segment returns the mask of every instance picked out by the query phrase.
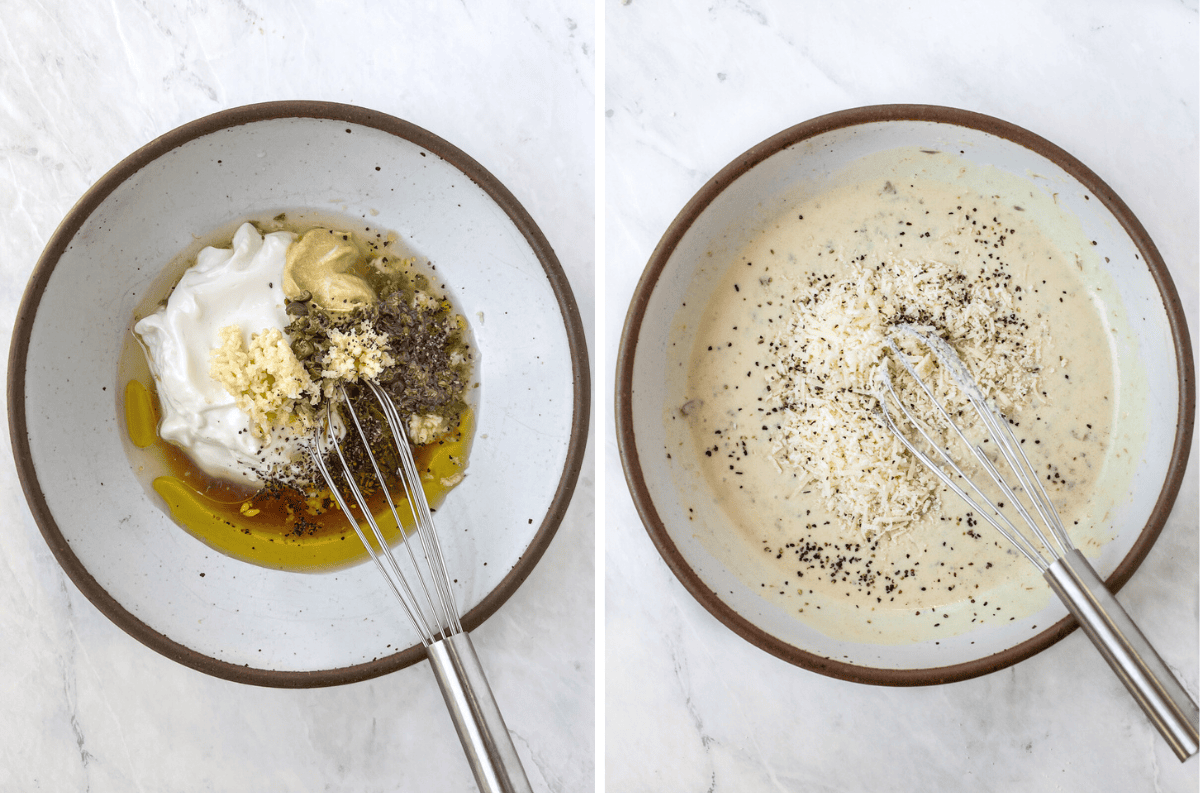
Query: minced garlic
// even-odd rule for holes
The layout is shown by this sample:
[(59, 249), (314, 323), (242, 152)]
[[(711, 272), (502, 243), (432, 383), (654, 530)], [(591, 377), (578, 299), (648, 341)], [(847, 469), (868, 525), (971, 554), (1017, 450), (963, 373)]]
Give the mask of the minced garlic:
[(440, 301), (436, 298), (421, 290), (416, 290), (413, 294), (411, 304), (414, 309), (436, 311), (440, 306)]
[(446, 428), (446, 421), (442, 416), (433, 414), (413, 415), (409, 418), (408, 424), (409, 436), (412, 443), (418, 446), (428, 444), (445, 432)]
[(248, 348), (238, 325), (230, 325), (219, 330), (221, 344), (210, 352), (210, 377), (222, 384), (235, 399), (238, 407), (250, 416), (252, 434), (258, 439), (270, 439), (274, 428), (298, 422), (303, 429), (311, 425), (311, 406), (318, 398), (316, 387), (279, 329), (270, 328), (251, 335)]

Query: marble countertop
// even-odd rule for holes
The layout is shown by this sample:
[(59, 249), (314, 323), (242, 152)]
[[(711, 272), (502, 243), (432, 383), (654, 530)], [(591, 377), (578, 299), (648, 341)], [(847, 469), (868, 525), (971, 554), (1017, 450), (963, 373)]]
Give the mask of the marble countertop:
[[(364, 105), (417, 123), (467, 151), (506, 184), (540, 225), (571, 279), (594, 358), (596, 414), (603, 430), (601, 488), (589, 455), (567, 517), (542, 561), (510, 601), (473, 635), (535, 790), (591, 790), (598, 767), (612, 791), (772, 790), (1191, 791), (1197, 788), (1197, 759), (1178, 764), (1080, 633), (1013, 668), (950, 686), (903, 689), (858, 686), (812, 674), (760, 652), (731, 633), (690, 597), (656, 554), (626, 493), (613, 433), (610, 375), (630, 294), (656, 242), (680, 208), (721, 167), (753, 144), (797, 122), (838, 109), (877, 103), (914, 102), (959, 106), (1016, 122), (1067, 149), (1103, 177), (1137, 214), (1164, 255), (1182, 297), (1195, 347), (1198, 318), (1197, 11), (1195, 1), (1112, 4), (1020, 2), (996, 5), (748, 1), (695, 4), (623, 0), (433, 4), (421, 9), (369, 0), (136, 4), (16, 0), (0, 20), (0, 153), (10, 188), (0, 193), (0, 322), (10, 330), (28, 274), (57, 222), (86, 189), (127, 153), (182, 123), (224, 108), (274, 99), (318, 99)], [(11, 463), (0, 465), (0, 769), (0, 790), (474, 790), (427, 664), (347, 687), (294, 691), (257, 688), (211, 678), (159, 656), (108, 622), (63, 575), (31, 518)], [(1120, 596), (1125, 606), (1196, 696), (1199, 615), (1196, 440), (1186, 480), (1162, 537)], [(594, 299), (596, 155), (604, 166), (602, 299)], [(594, 530), (602, 538), (604, 633), (596, 662)], [(597, 676), (603, 693), (603, 759), (594, 757)], [(595, 121), (598, 62), (603, 65), (603, 120)]]
[[(0, 193), (0, 325), (8, 334), (30, 271), (60, 219), (89, 186), (126, 155), (178, 125), (228, 107), (279, 99), (314, 99), (361, 105), (402, 118), (440, 135), (476, 159), (512, 191), (549, 239), (571, 282), (594, 351), (595, 8), (586, 0), (475, 2), (432, 4), (250, 0), (130, 3), (19, 0), (5, 4), (0, 33), (0, 167), (6, 186)], [(191, 790), (475, 790), (428, 664), (423, 663), (370, 681), (327, 689), (275, 690), (227, 682), (178, 665), (137, 642), (103, 617), (63, 574), (30, 516), (10, 457), (0, 472), (0, 790), (180, 791)], [(535, 791), (578, 791), (593, 787), (595, 715), (594, 467), (590, 446), (571, 507), (544, 557), (517, 593), (472, 635)]]
[[(652, 250), (678, 211), (710, 177), (749, 147), (792, 124), (832, 111), (871, 104), (918, 103), (955, 106), (999, 117), (1033, 131), (1071, 152), (1107, 181), (1137, 214), (1160, 249), (1180, 292), (1195, 346), (1197, 327), (1198, 208), (1197, 13), (1196, 2), (1090, 3), (852, 3), (751, 0), (700, 4), (615, 0), (604, 4), (605, 297), (602, 334), (607, 382), (597, 385), (608, 404), (604, 414), (605, 719), (603, 769), (612, 791), (1195, 791), (1198, 759), (1180, 765), (1080, 631), (1017, 666), (973, 680), (937, 687), (887, 688), (852, 684), (801, 670), (754, 648), (716, 620), (676, 580), (649, 541), (624, 487), (611, 411), (611, 380), (628, 301)], [(1198, 672), (1197, 450), (1194, 438), (1186, 480), (1161, 538), (1119, 597), (1195, 698)]]

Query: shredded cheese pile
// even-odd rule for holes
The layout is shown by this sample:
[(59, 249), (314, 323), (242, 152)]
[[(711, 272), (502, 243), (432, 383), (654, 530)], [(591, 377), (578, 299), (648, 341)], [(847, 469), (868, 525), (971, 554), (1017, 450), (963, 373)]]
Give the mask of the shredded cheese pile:
[[(887, 365), (899, 395), (928, 425), (936, 425), (933, 406), (916, 390), (920, 387), (884, 354), (890, 326), (905, 323), (931, 328), (956, 350), (986, 394), (1005, 413), (1028, 404), (1037, 393), (1042, 345), (1049, 331), (1044, 319), (1032, 327), (1015, 308), (1022, 288), (1000, 269), (968, 274), (946, 263), (889, 257), (875, 264), (865, 264), (865, 256), (844, 262), (846, 277), (813, 276), (793, 286), (792, 312), (781, 331), (769, 343), (768, 386), (774, 405), (773, 457), (778, 465), (802, 472), (800, 490), (816, 490), (828, 508), (864, 537), (900, 533), (937, 504), (939, 483), (889, 430), (878, 412), (879, 369)], [(915, 365), (918, 373), (952, 415), (966, 403), (965, 398), (928, 354)]]
[(325, 395), (331, 397), (335, 386), (338, 382), (356, 382), (360, 379), (373, 380), (395, 361), (388, 351), (388, 338), (364, 324), (347, 331), (332, 328), (329, 333), (330, 346), (321, 361)]

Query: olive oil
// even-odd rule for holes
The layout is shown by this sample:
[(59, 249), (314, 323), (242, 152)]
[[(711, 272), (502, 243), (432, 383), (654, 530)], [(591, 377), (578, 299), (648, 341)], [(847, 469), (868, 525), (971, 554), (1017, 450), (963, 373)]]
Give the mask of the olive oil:
[[(157, 437), (154, 431), (159, 419), (157, 399), (146, 383), (130, 379), (125, 389), (127, 428), (131, 439), (143, 437), (149, 428), (153, 441), (141, 449), (143, 469), (152, 471), (149, 484), (175, 521), (212, 548), (234, 557), (270, 568), (303, 571), (319, 571), (345, 566), (366, 558), (366, 551), (327, 488), (307, 500), (295, 492), (278, 495), (214, 478), (201, 471), (181, 450)], [(414, 451), (414, 457), (431, 510), (438, 508), (458, 479), (454, 475), (463, 472), (472, 431), (472, 413), (467, 410), (456, 432)], [(393, 516), (378, 492), (368, 504), (390, 545), (401, 537)], [(412, 528), (411, 513), (400, 489), (392, 486), (392, 494), (406, 530)], [(370, 530), (355, 506), (351, 512), (370, 537)], [(296, 532), (297, 518), (303, 516), (303, 530)]]

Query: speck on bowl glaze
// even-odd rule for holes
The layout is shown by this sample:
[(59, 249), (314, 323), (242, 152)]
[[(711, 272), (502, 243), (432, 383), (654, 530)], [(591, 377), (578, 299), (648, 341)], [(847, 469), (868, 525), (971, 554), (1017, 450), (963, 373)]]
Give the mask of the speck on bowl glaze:
[(187, 124), (139, 149), (96, 183), (62, 221), (34, 270), (17, 318), (9, 364), (9, 420), (17, 468), (34, 517), (62, 567), (85, 595), (115, 623), (154, 650), (203, 672), (241, 682), (284, 687), (332, 685), (366, 679), (423, 659), (417, 635), (374, 566), (368, 563), (328, 573), (281, 572), (251, 565), (215, 552), (174, 523), (137, 480), (126, 456), (118, 361), (122, 340), (141, 294), (175, 256), (197, 237), (253, 214), (304, 208), (362, 219), (370, 226), (397, 232), (416, 257), (433, 262), (471, 323), (477, 347), (477, 428), (466, 477), (435, 516), (466, 629), (476, 627), (511, 595), (538, 562), (562, 519), (580, 471), (589, 414), (589, 372), (581, 322), (571, 290), (549, 243), (510, 192), (472, 158), (432, 133), (383, 113), (347, 105), (290, 101), (234, 108)]
[(1195, 406), (1192, 353), (1180, 300), (1160, 255), (1133, 213), (1096, 174), (1063, 150), (1023, 129), (987, 116), (938, 106), (890, 105), (847, 110), (804, 122), (756, 145), (713, 177), (681, 211), (657, 246), (634, 293), (623, 332), (616, 373), (617, 438), (626, 478), (641, 518), (664, 560), (692, 595), (717, 618), (745, 640), (795, 665), (844, 680), (883, 685), (927, 685), (966, 679), (1009, 666), (1048, 647), (1076, 626), (1053, 595), (1041, 610), (1020, 619), (987, 624), (957, 635), (882, 644), (817, 630), (761, 596), (719, 560), (712, 538), (730, 534), (728, 518), (714, 505), (694, 462), (665, 426), (682, 392), (676, 372), (696, 335), (696, 319), (737, 252), (797, 197), (812, 199), (861, 175), (882, 153), (897, 150), (949, 153), (1004, 180), (1020, 179), (1051, 201), (1057, 214), (1093, 244), (1105, 318), (1113, 329), (1113, 362), (1117, 376), (1116, 397), (1124, 412), (1116, 430), (1136, 464), (1116, 466), (1119, 496), (1104, 519), (1109, 539), (1088, 556), (1114, 592), (1129, 579), (1163, 528), (1184, 474), (1193, 429)]

